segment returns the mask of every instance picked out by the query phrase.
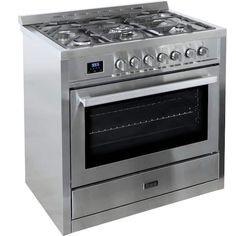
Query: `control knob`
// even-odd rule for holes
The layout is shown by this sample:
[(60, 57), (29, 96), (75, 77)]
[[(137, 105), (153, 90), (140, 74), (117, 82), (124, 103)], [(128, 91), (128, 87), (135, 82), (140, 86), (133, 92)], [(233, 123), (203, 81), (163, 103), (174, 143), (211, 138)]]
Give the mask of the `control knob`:
[(185, 55), (187, 58), (195, 58), (197, 54), (196, 50), (194, 49), (189, 48), (189, 49), (186, 50)]
[(176, 61), (181, 59), (181, 53), (177, 51), (172, 51), (174, 52), (171, 52), (170, 56), (171, 60)]
[(162, 63), (167, 62), (168, 58), (169, 58), (167, 54), (163, 53), (160, 53), (157, 58), (158, 62)]
[(152, 67), (154, 66), (154, 57), (150, 55), (146, 55), (144, 58), (144, 63), (149, 66)]
[(140, 59), (136, 57), (132, 57), (130, 60), (130, 66), (136, 69), (139, 69), (141, 66), (141, 60)]
[(201, 46), (198, 50), (198, 55), (201, 56), (205, 56), (208, 52), (208, 48), (202, 46), (202, 48)]
[(127, 70), (126, 69), (126, 62), (122, 59), (118, 59), (115, 64), (115, 66), (118, 70), (123, 71)]

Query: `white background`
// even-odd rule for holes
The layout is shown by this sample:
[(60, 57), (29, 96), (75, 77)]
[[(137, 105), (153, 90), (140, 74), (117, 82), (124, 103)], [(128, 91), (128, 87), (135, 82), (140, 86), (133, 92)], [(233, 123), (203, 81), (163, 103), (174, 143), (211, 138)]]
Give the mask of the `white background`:
[[(146, 0), (121, 0), (117, 1), (99, 0), (68, 0), (64, 1), (44, 0), (29, 0), (9, 1), (1, 1), (0, 26), (0, 61), (0, 136), (1, 140), (0, 145), (0, 229), (1, 235), (13, 235), (36, 236), (41, 235), (60, 236), (59, 232), (24, 183), (24, 136), (23, 113), (23, 88), (22, 37), (18, 23), (17, 15), (22, 15), (64, 11), (118, 5), (142, 3)], [(236, 157), (235, 152), (236, 144), (235, 140), (236, 122), (235, 112), (236, 108), (236, 85), (235, 81), (236, 59), (236, 26), (234, 1), (227, 0), (223, 1), (199, 0), (192, 1), (186, 0), (170, 0), (169, 5), (171, 9), (223, 26), (228, 29), (227, 70), (227, 102), (226, 131), (226, 182), (225, 189), (173, 204), (95, 227), (72, 234), (81, 236), (96, 235), (166, 235), (196, 236), (203, 235), (236, 235)]]

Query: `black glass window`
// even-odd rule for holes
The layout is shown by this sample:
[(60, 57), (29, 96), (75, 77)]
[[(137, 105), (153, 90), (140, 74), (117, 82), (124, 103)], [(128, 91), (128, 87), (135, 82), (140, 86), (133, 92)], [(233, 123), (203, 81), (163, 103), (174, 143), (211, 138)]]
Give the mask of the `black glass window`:
[(133, 99), (117, 102), (91, 107), (85, 108), (86, 132), (86, 168), (89, 168), (143, 155), (197, 142), (202, 141), (207, 139), (207, 125), (208, 95), (208, 85), (204, 86), (181, 90), (155, 95)]

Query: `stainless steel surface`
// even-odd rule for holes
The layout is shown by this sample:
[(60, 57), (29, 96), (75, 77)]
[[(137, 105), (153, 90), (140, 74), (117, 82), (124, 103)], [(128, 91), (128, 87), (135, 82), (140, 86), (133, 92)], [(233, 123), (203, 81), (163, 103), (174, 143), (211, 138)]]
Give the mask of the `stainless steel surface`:
[[(71, 232), (71, 219), (70, 215), (71, 209), (70, 201), (71, 197), (70, 180), (69, 133), (69, 112), (68, 108), (69, 96), (69, 92), (65, 85), (66, 81), (61, 81), (61, 69), (60, 54), (54, 48), (42, 43), (36, 43), (30, 37), (24, 36), (24, 89), (25, 97), (24, 96), (25, 109), (25, 176), (27, 184), (62, 233), (67, 233)], [(37, 61), (31, 59), (37, 55)], [(63, 98), (61, 95), (63, 92)]]
[(226, 84), (226, 36), (221, 39), (220, 51), (221, 59), (221, 61), (219, 75), (220, 80), (219, 81), (219, 88), (220, 92), (219, 103), (219, 110), (220, 114), (219, 121), (219, 142), (220, 162), (220, 179), (224, 184), (225, 162), (225, 104)]
[[(217, 154), (177, 164), (175, 164), (133, 175), (124, 177), (90, 186), (77, 189), (72, 191), (72, 219), (83, 217), (89, 215), (135, 202), (170, 192), (213, 180), (218, 179), (219, 175), (219, 156)], [(147, 189), (143, 189), (143, 184), (154, 181), (158, 180), (158, 186)]]
[(110, 91), (108, 91), (106, 95), (105, 90), (101, 96), (98, 92), (98, 88), (94, 89), (84, 89), (78, 90), (75, 96), (78, 100), (77, 104), (82, 103), (84, 107), (94, 106), (108, 103), (120, 101), (135, 98), (172, 91), (176, 90), (183, 89), (205, 85), (209, 85), (218, 81), (218, 76), (211, 76), (205, 77), (194, 78), (183, 80), (178, 81), (170, 83), (158, 84), (155, 86), (146, 87), (142, 88), (139, 87), (139, 80), (136, 84), (136, 89), (130, 90), (127, 89), (126, 86), (129, 87), (128, 83), (120, 85), (124, 87), (124, 91), (120, 90), (113, 93), (111, 91), (111, 85), (109, 85)]
[[(69, 79), (72, 83), (76, 83), (78, 87), (82, 81), (86, 87), (87, 86), (93, 84), (98, 84), (122, 80), (159, 74), (166, 72), (172, 72), (178, 70), (193, 68), (219, 63), (219, 41), (214, 38), (198, 40), (194, 40), (193, 33), (190, 41), (183, 42), (185, 39), (184, 35), (177, 35), (182, 37), (174, 41), (172, 36), (164, 41), (160, 38), (155, 39), (155, 43), (148, 40), (132, 43), (133, 44), (127, 42), (127, 45), (117, 44), (115, 47), (109, 48), (109, 44), (100, 51), (99, 47), (89, 48), (85, 51), (81, 47), (81, 52), (77, 55), (76, 59), (69, 60), (70, 72)], [(198, 50), (202, 45), (206, 45), (209, 49), (208, 55), (202, 56), (196, 56), (196, 58), (188, 58), (184, 56), (187, 49), (192, 48)], [(101, 61), (102, 59), (104, 63), (104, 69), (103, 73), (87, 74), (87, 63), (94, 61)], [(181, 61), (176, 62), (169, 59), (162, 63), (158, 62), (157, 58), (160, 53), (165, 53), (169, 57), (172, 51), (176, 50), (182, 53)], [(134, 68), (128, 63), (134, 56), (141, 60), (139, 69)], [(115, 67), (116, 61), (121, 59), (126, 61), (125, 67), (125, 71), (121, 71)], [(152, 67), (144, 63), (144, 57), (149, 54), (154, 58), (153, 62), (154, 66)]]
[(36, 24), (29, 25), (34, 28), (63, 47), (73, 49), (80, 47), (88, 47), (102, 44), (106, 44), (151, 38), (180, 34), (183, 34), (209, 30), (215, 29), (214, 28), (201, 22), (196, 21), (171, 12), (166, 9), (162, 11), (162, 7), (158, 4), (153, 4), (153, 9), (146, 8), (141, 5), (134, 7), (126, 7), (122, 12), (122, 9), (113, 8), (113, 10), (109, 9), (100, 10), (98, 14), (93, 10), (88, 10), (86, 16), (82, 17), (76, 16), (76, 14), (72, 14), (70, 18), (63, 18), (66, 16), (62, 13), (56, 20), (52, 18), (48, 22), (43, 21)]
[[(66, 234), (115, 219), (181, 200), (224, 187), (225, 74), (226, 48), (226, 30), (218, 26), (169, 10), (166, 2), (141, 4), (108, 8), (19, 17), (24, 38), (25, 117), (26, 182), (35, 195), (62, 233)], [(84, 114), (86, 106), (93, 106), (138, 97), (197, 86), (202, 84), (208, 84), (208, 136), (207, 140), (93, 168), (85, 169), (85, 125)], [(159, 187), (142, 190), (145, 178), (152, 177), (151, 173), (163, 171), (165, 185), (158, 181)], [(191, 169), (190, 162), (203, 162), (204, 159), (208, 160), (197, 170), (191, 171), (192, 178), (185, 178), (184, 172), (176, 169)], [(98, 73), (88, 73), (88, 63), (104, 62)], [(113, 189), (116, 183), (123, 183), (118, 187), (124, 190), (119, 192), (116, 187), (110, 194), (108, 188)], [(140, 192), (131, 184), (142, 181)], [(85, 196), (90, 191), (96, 193), (97, 199)], [(72, 194), (74, 205), (73, 217), (81, 217), (72, 221)], [(85, 23), (88, 31), (81, 30), (80, 22)], [(103, 203), (103, 196), (111, 200)], [(197, 158), (201, 155), (215, 158)], [(126, 185), (130, 187), (126, 193)], [(146, 191), (149, 198), (144, 197)], [(155, 181), (154, 176), (150, 181)], [(83, 207), (82, 202), (86, 203)]]
[(19, 23), (22, 25), (29, 25), (33, 24), (51, 22), (56, 21), (60, 21), (71, 20), (88, 18), (95, 17), (93, 18), (100, 17), (102, 11), (104, 14), (108, 13), (109, 15), (109, 11), (113, 12), (117, 12), (117, 14), (120, 14), (120, 12), (129, 12), (131, 8), (139, 12), (152, 10), (155, 9), (159, 9), (160, 11), (164, 10), (168, 10), (168, 5), (166, 1), (162, 1), (160, 2), (156, 2), (145, 4), (137, 4), (122, 6), (111, 7), (105, 8), (99, 8), (91, 10), (83, 10), (66, 12), (54, 13), (36, 15), (22, 16), (19, 17)]
[[(224, 187), (223, 182), (219, 181), (220, 180), (216, 180), (190, 187), (151, 198), (141, 201), (136, 202), (123, 206), (117, 208), (113, 208), (106, 211), (101, 212), (84, 217), (78, 219), (72, 220), (72, 232), (80, 230), (100, 224), (115, 220), (124, 217), (142, 212), (149, 210), (179, 201), (194, 197), (203, 194), (222, 189)], [(143, 227), (151, 227), (148, 221), (143, 223)]]
[[(195, 70), (170, 74), (142, 79), (123, 82), (106, 85), (102, 85), (81, 90), (73, 90), (71, 93), (71, 164), (72, 187), (76, 187), (87, 184), (119, 176), (153, 167), (201, 155), (218, 151), (218, 126), (217, 126), (219, 118), (219, 87), (218, 83), (212, 83), (218, 75), (218, 66), (210, 68)], [(145, 88), (153, 87), (168, 82), (174, 82), (182, 80), (187, 80), (191, 81), (195, 78), (206, 77), (214, 77), (210, 79), (208, 95), (208, 139), (204, 141), (171, 149), (126, 160), (90, 169), (85, 169), (85, 132), (84, 107), (79, 96), (85, 97), (90, 92), (97, 97), (107, 94), (113, 94), (119, 92), (130, 91), (130, 92)], [(103, 98), (102, 102), (106, 102)]]

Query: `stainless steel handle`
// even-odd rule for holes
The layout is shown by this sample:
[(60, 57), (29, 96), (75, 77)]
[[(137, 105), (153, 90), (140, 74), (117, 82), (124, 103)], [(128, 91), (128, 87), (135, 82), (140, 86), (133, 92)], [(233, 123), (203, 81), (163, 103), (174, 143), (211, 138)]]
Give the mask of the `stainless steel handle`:
[(217, 76), (212, 76), (210, 77), (203, 77), (185, 80), (183, 81), (169, 83), (143, 88), (139, 88), (137, 89), (120, 92), (105, 95), (90, 97), (92, 96), (85, 96), (83, 97), (79, 95), (79, 99), (81, 103), (82, 103), (84, 107), (88, 107), (98, 105), (114, 102), (119, 101), (135, 98), (151, 95), (158, 94), (171, 91), (188, 88), (195, 87), (203, 85), (210, 84), (217, 82)]

